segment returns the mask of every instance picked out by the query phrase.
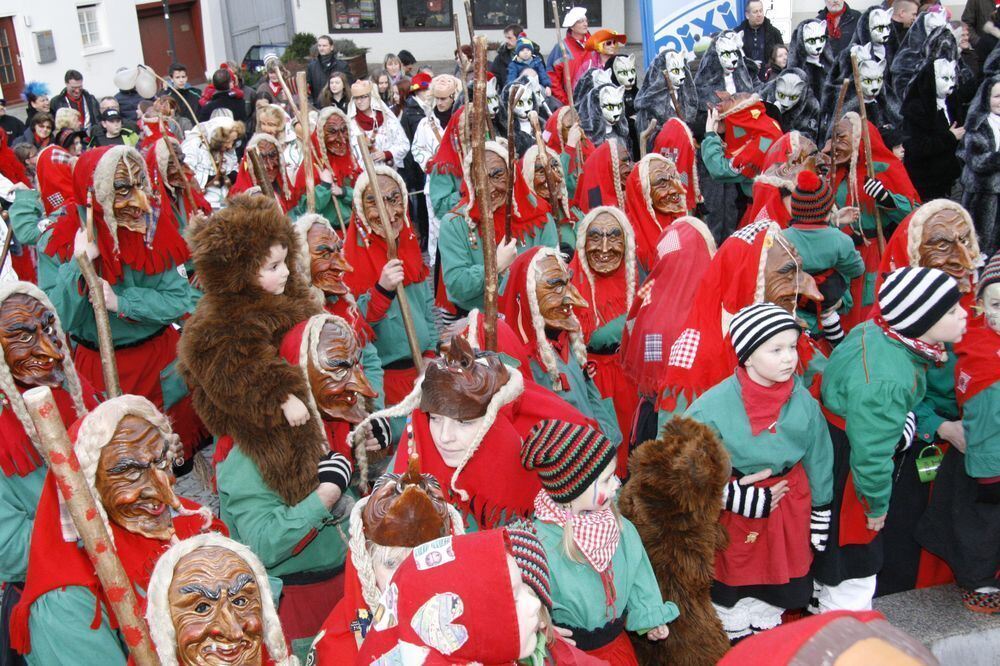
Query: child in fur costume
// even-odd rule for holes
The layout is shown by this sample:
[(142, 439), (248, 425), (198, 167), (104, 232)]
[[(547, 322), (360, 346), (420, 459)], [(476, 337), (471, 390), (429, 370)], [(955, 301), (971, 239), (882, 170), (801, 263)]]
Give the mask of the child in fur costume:
[(640, 663), (679, 666), (702, 666), (716, 663), (730, 647), (710, 600), (714, 558), (717, 551), (725, 547), (728, 535), (719, 521), (721, 506), (719, 499), (730, 476), (729, 456), (711, 428), (688, 418), (677, 417), (662, 428), (657, 439), (644, 443), (636, 449), (630, 463), (631, 478), (619, 494), (619, 509), (631, 521), (641, 538), (657, 579), (662, 597), (675, 600), (680, 610), (679, 617), (671, 623), (670, 639), (656, 643), (634, 636), (633, 644)]
[[(341, 570), (347, 547), (336, 526), (350, 508), (344, 492), (350, 479), (351, 463), (343, 454), (331, 452), (318, 415), (307, 407), (312, 401), (308, 382), (301, 369), (281, 357), (276, 344), (287, 331), (319, 310), (298, 267), (298, 239), (277, 205), (264, 197), (236, 197), (231, 205), (194, 229), (190, 235), (195, 261), (206, 294), (186, 326), (181, 349), (182, 372), (194, 391), (196, 406), (216, 437), (231, 436), (236, 445), (217, 470), (221, 512), (236, 537), (253, 548), (274, 576), (282, 577), (285, 584), (281, 615), (289, 639), (312, 638), (342, 590)], [(312, 593), (318, 586), (326, 596), (318, 601)]]
[(670, 632), (667, 624), (678, 617), (677, 605), (661, 598), (652, 568), (635, 527), (618, 513), (614, 500), (621, 483), (615, 473), (616, 457), (615, 445), (597, 431), (556, 420), (546, 420), (539, 423), (522, 446), (522, 464), (539, 475), (543, 487), (534, 499), (535, 517), (534, 524), (547, 557), (552, 583), (553, 623), (570, 631), (577, 647), (616, 666), (638, 663), (625, 630), (636, 632), (652, 641), (664, 640)]
[(744, 308), (731, 320), (730, 337), (739, 365), (735, 373), (696, 399), (685, 415), (712, 427), (721, 439), (733, 462), (733, 477), (723, 492), (724, 510), (720, 521), (729, 533), (729, 546), (716, 555), (712, 600), (728, 637), (733, 641), (778, 626), (784, 610), (805, 607), (812, 593), (810, 545), (818, 551), (825, 549), (829, 529), (832, 492), (832, 448), (819, 405), (796, 376), (797, 342), (801, 329), (791, 313), (772, 303), (757, 303)]

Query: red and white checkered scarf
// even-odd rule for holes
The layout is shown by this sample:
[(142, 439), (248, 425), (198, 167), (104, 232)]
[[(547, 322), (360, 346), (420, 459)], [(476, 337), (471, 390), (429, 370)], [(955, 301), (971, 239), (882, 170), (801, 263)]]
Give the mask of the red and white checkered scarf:
[(616, 517), (610, 508), (602, 510), (575, 514), (556, 503), (544, 489), (539, 492), (534, 501), (535, 516), (541, 521), (551, 523), (563, 528), (570, 522), (573, 530), (573, 541), (597, 572), (602, 573), (607, 570), (620, 542), (620, 527)]

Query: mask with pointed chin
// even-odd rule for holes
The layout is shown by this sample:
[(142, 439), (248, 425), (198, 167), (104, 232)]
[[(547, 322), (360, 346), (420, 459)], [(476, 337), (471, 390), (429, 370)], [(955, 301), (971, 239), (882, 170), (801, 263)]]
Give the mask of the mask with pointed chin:
[(626, 88), (612, 85), (608, 85), (601, 88), (599, 92), (600, 105), (603, 117), (609, 124), (613, 125), (617, 123), (623, 112), (624, 108), (623, 100), (625, 89)]
[(812, 21), (804, 24), (802, 32), (803, 46), (807, 54), (812, 57), (818, 57), (823, 51), (827, 42), (826, 21)]
[(16, 384), (25, 387), (43, 386), (54, 387), (60, 386), (65, 378), (63, 367), (65, 356), (62, 342), (56, 333), (55, 325), (56, 321), (55, 314), (36, 299), (26, 294), (14, 293), (7, 297), (0, 306), (0, 342), (5, 362)]
[(683, 55), (674, 51), (667, 51), (665, 61), (665, 73), (669, 78), (674, 88), (680, 88), (684, 83), (686, 79), (686, 64)]
[(580, 324), (573, 310), (574, 307), (584, 307), (588, 305), (572, 283), (572, 274), (564, 264), (555, 256), (545, 256), (535, 264), (536, 278), (536, 296), (540, 313), (544, 320), (546, 328), (562, 331), (575, 332), (580, 330)]
[(933, 61), (934, 68), (936, 95), (938, 99), (943, 99), (948, 97), (954, 90), (956, 83), (956, 62), (946, 59), (940, 58)]
[(969, 278), (973, 274), (978, 253), (974, 251), (975, 241), (975, 231), (965, 218), (957, 204), (950, 204), (945, 208), (934, 213), (924, 221), (918, 254), (920, 267), (939, 269), (957, 280), (962, 293), (971, 291), (972, 286)]
[(777, 79), (775, 86), (775, 98), (774, 102), (781, 112), (785, 113), (798, 104), (805, 89), (806, 82), (797, 74), (793, 72), (783, 72)]
[(613, 60), (612, 67), (615, 78), (620, 85), (630, 90), (636, 83), (637, 75), (635, 60), (635, 56), (631, 54), (628, 55), (618, 56)]
[(874, 100), (880, 93), (883, 87), (884, 81), (884, 77), (885, 61), (866, 60), (859, 62), (859, 71), (861, 82), (862, 92), (866, 102)]
[(322, 325), (315, 349), (311, 350), (310, 361), (307, 365), (310, 388), (323, 420), (340, 420), (352, 424), (360, 423), (367, 415), (366, 400), (377, 396), (364, 374), (360, 347), (352, 329), (342, 321), (330, 320)]
[(149, 201), (151, 192), (145, 165), (130, 153), (121, 158), (115, 168), (113, 178), (113, 191), (114, 195), (113, 214), (118, 226), (144, 235), (147, 230), (147, 216), (151, 209)]
[(891, 11), (876, 8), (869, 13), (868, 24), (871, 42), (877, 45), (884, 45), (889, 36), (890, 32)]
[(720, 34), (716, 42), (716, 49), (721, 66), (726, 74), (730, 74), (736, 69), (743, 54), (742, 47), (742, 38), (737, 32), (727, 31)]

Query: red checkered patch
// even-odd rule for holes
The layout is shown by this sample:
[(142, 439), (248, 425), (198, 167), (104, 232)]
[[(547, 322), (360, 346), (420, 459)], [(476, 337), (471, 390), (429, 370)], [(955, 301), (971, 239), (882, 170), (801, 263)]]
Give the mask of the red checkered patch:
[(700, 330), (689, 328), (684, 330), (671, 346), (668, 363), (668, 365), (683, 368), (690, 369), (694, 363), (700, 341)]

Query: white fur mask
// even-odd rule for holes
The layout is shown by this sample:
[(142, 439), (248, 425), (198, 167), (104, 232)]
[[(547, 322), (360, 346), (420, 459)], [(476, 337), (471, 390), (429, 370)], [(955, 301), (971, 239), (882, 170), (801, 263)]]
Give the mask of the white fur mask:
[(686, 79), (686, 70), (684, 56), (674, 51), (667, 51), (665, 59), (665, 73), (669, 78), (675, 89), (681, 87)]
[(803, 24), (802, 37), (804, 49), (809, 56), (817, 57), (822, 53), (826, 46), (827, 40), (827, 33), (826, 35), (827, 24), (825, 20), (823, 21), (813, 21)]
[(742, 47), (742, 34), (737, 32), (729, 31), (725, 31), (717, 38), (716, 45), (716, 49), (721, 66), (726, 74), (730, 74), (736, 69), (743, 54)]
[(936, 93), (937, 99), (943, 99), (949, 96), (954, 90), (956, 83), (956, 62), (940, 58), (934, 60), (934, 66)]
[(601, 111), (604, 118), (608, 123), (613, 125), (619, 120), (624, 108), (623, 100), (625, 88), (620, 86), (609, 85), (602, 87), (599, 91), (599, 96)]
[(929, 35), (934, 29), (947, 25), (947, 17), (943, 11), (927, 11), (924, 15), (924, 23), (925, 33)]
[(496, 115), (500, 107), (500, 99), (497, 87), (497, 82), (495, 78), (487, 80), (486, 91), (486, 99), (487, 111), (490, 117), (492, 117)]
[(612, 64), (613, 71), (618, 83), (628, 89), (631, 89), (635, 84), (637, 76), (635, 57), (632, 53), (628, 55), (616, 57)]
[(793, 72), (785, 72), (780, 75), (777, 80), (775, 86), (775, 104), (783, 114), (797, 104), (805, 90), (806, 83), (803, 79)]
[(862, 91), (866, 102), (871, 101), (879, 95), (883, 86), (885, 65), (885, 61), (867, 60), (859, 62), (859, 71), (861, 82)]
[(890, 31), (891, 11), (875, 8), (869, 14), (868, 27), (871, 43), (878, 45), (883, 45), (889, 37)]
[(522, 120), (527, 119), (529, 112), (535, 108), (534, 99), (534, 91), (529, 83), (524, 86), (514, 108), (514, 112), (517, 117)]

